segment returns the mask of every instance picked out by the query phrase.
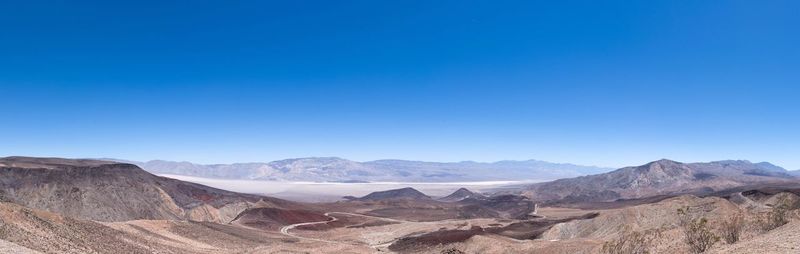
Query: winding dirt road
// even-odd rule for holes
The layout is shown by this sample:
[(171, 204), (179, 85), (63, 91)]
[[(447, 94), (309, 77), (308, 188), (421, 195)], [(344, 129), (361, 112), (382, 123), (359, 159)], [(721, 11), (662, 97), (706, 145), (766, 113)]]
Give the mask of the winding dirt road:
[[(354, 213), (342, 212), (328, 212), (324, 214), (330, 219), (322, 221), (298, 223), (285, 226), (280, 229), (280, 233), (284, 235), (300, 239), (328, 243), (350, 245), (359, 245), (368, 246), (371, 248), (379, 250), (384, 249), (401, 238), (403, 237), (394, 238), (389, 241), (373, 244), (361, 243), (353, 242), (335, 241), (324, 239), (305, 237), (293, 234), (289, 231), (301, 226), (323, 224), (331, 222), (338, 221), (339, 219), (331, 215), (335, 214), (351, 216), (357, 216), (386, 221), (398, 223), (429, 224), (439, 224), (444, 221), (411, 221), (367, 215)], [(471, 227), (471, 223), (467, 222), (466, 226), (467, 228)], [(425, 234), (423, 231), (417, 235)], [(514, 240), (522, 242), (521, 240), (511, 239)], [(407, 236), (416, 236), (414, 235), (404, 235)], [(452, 220), (443, 220), (447, 222)]]
[(332, 213), (325, 213), (324, 215), (330, 218), (329, 220), (314, 222), (297, 223), (285, 226), (280, 229), (281, 234), (301, 239), (331, 243), (350, 244), (348, 243), (333, 241), (323, 239), (309, 238), (296, 235), (289, 233), (289, 230), (293, 229), (300, 226), (314, 225), (319, 224), (323, 224), (336, 221), (339, 219), (335, 217), (329, 215)]
[[(317, 241), (321, 242), (330, 243), (352, 245), (357, 245), (357, 244), (348, 242), (334, 241), (324, 239), (310, 238), (296, 235), (289, 232), (289, 230), (302, 226), (323, 224), (336, 221), (339, 219), (330, 214), (336, 214), (354, 216), (358, 216), (381, 220), (400, 223), (417, 223), (415, 222), (395, 219), (389, 218), (385, 218), (361, 214), (342, 212), (328, 212), (324, 214), (324, 215), (330, 218), (329, 220), (313, 222), (298, 223), (285, 226), (280, 229), (280, 233), (284, 235), (306, 240)], [(382, 243), (382, 244), (371, 246), (369, 246), (375, 248), (387, 245), (387, 243)], [(388, 243), (390, 244), (394, 241)]]

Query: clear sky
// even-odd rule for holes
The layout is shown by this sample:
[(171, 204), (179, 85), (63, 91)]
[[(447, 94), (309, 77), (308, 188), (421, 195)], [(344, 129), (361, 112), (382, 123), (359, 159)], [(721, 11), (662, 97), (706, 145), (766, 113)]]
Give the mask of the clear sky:
[(772, 162), (790, 169), (800, 169), (800, 1), (243, 1), (29, 1), (0, 2), (0, 156), (13, 155), (185, 160), (203, 163), (258, 161), (310, 156), (337, 156), (357, 160), (391, 158), (438, 161), (532, 159), (614, 167), (641, 164), (661, 158), (688, 161), (743, 159)]

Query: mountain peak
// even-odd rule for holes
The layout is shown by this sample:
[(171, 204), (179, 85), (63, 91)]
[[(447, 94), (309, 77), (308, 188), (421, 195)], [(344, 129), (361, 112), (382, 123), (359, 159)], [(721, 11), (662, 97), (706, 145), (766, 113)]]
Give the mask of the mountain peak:
[(654, 161), (638, 167), (635, 167), (637, 172), (661, 172), (681, 170), (686, 170), (687, 168), (686, 164), (679, 162), (671, 160), (665, 159)]
[(683, 163), (676, 161), (668, 159), (661, 159), (649, 163), (645, 165), (651, 166), (649, 165), (658, 165), (663, 166), (668, 165), (670, 166), (683, 164)]
[(486, 197), (482, 195), (471, 191), (465, 188), (460, 188), (448, 196), (447, 196), (440, 199), (438, 200), (445, 201), (458, 201), (469, 198), (472, 198), (481, 199)]
[(448, 197), (453, 196), (457, 196), (462, 197), (462, 198), (467, 196), (474, 195), (475, 193), (467, 189), (462, 187), (463, 188), (460, 188), (448, 196)]

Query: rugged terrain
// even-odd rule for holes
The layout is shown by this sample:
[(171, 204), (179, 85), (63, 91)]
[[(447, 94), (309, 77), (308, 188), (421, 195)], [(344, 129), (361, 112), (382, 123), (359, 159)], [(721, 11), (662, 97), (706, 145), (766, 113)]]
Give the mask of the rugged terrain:
[[(719, 233), (724, 222), (736, 215), (741, 215), (747, 225), (739, 242), (731, 244), (717, 242), (708, 253), (795, 253), (800, 233), (796, 224), (800, 219), (800, 184), (783, 170), (770, 164), (735, 161), (686, 164), (663, 160), (636, 167), (625, 168), (605, 174), (568, 179), (526, 187), (521, 196), (507, 191), (483, 194), (461, 188), (442, 198), (435, 198), (412, 188), (381, 191), (332, 203), (297, 203), (269, 197), (231, 192), (153, 175), (132, 164), (95, 160), (75, 160), (52, 158), (0, 157), (0, 252), (23, 253), (367, 253), (384, 252), (415, 253), (600, 253), (604, 243), (619, 239), (629, 232), (661, 232), (650, 248), (651, 253), (687, 253), (688, 248), (683, 239), (680, 209), (685, 209), (692, 218), (707, 218), (712, 232)], [(768, 230), (760, 229), (764, 218), (782, 204), (789, 204), (788, 223)], [(612, 195), (599, 193), (599, 188), (608, 188)]]
[(536, 184), (525, 187), (524, 193), (535, 201), (569, 203), (613, 201), (623, 199), (634, 199), (664, 195), (689, 194), (705, 194), (737, 187), (791, 183), (796, 183), (797, 179), (789, 174), (786, 170), (768, 163), (751, 163), (747, 161), (722, 161), (706, 163), (683, 163), (667, 160), (659, 160), (642, 166), (622, 168), (608, 173), (571, 178)]
[(153, 175), (131, 164), (91, 160), (69, 160), (50, 158), (9, 157), (0, 159), (0, 199), (33, 208), (81, 219), (104, 221), (120, 221), (144, 219), (170, 220), (177, 219), (186, 219), (227, 223), (244, 210), (251, 207), (275, 207), (298, 208), (302, 205), (288, 201), (266, 197), (231, 192)]

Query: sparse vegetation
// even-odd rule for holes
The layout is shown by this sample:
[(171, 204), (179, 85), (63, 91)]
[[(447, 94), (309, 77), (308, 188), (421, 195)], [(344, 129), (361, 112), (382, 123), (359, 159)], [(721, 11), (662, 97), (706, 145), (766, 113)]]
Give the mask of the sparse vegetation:
[(466, 253), (462, 251), (455, 248), (449, 248), (447, 249), (443, 250), (442, 249), (441, 254), (462, 254)]
[(761, 217), (757, 220), (758, 225), (762, 231), (769, 231), (782, 226), (789, 222), (788, 217), (789, 211), (793, 208), (788, 199), (782, 198), (774, 205), (770, 211)]
[(601, 252), (604, 254), (645, 254), (650, 253), (650, 249), (653, 245), (653, 242), (661, 237), (661, 230), (652, 230), (640, 232), (629, 230), (631, 228), (625, 227), (619, 238), (615, 240), (604, 243)]
[(731, 244), (738, 242), (745, 225), (743, 216), (737, 213), (728, 219), (722, 222), (721, 229), (721, 233), (722, 237), (726, 243)]
[(678, 214), (680, 217), (680, 224), (684, 233), (685, 241), (689, 247), (692, 253), (702, 253), (710, 249), (714, 244), (721, 239), (713, 233), (709, 228), (707, 218), (702, 218), (696, 219), (691, 216), (689, 212), (689, 207), (678, 209)]

